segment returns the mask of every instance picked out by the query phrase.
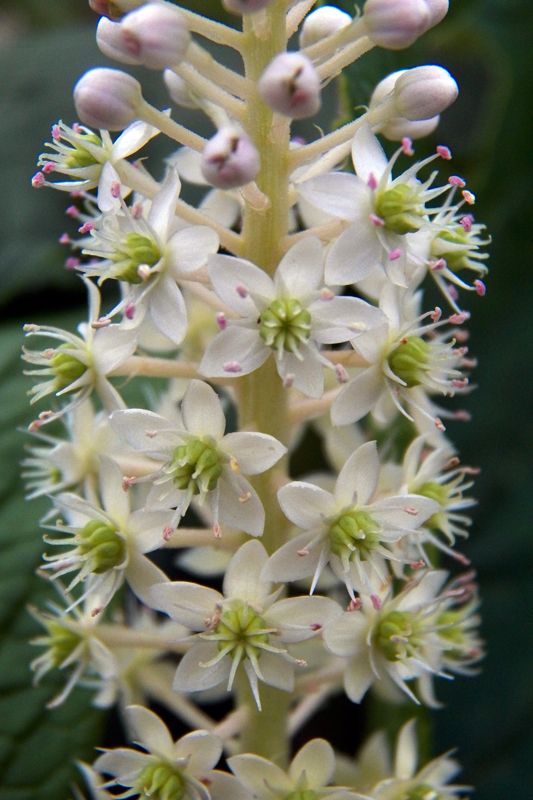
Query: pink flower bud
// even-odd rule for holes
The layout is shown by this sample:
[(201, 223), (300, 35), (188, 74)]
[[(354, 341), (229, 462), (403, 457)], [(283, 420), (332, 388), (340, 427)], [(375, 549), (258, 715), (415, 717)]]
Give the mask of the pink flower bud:
[(166, 69), (163, 73), (163, 79), (168, 92), (171, 99), (178, 105), (185, 108), (198, 108), (199, 106), (191, 95), (187, 82), (170, 69)]
[(391, 141), (401, 141), (405, 136), (414, 139), (418, 139), (428, 135), (437, 127), (440, 119), (438, 115), (426, 120), (409, 120), (394, 113), (394, 91), (397, 80), (407, 70), (399, 70), (389, 75), (377, 84), (371, 97), (369, 107), (371, 111), (390, 98), (392, 107), (391, 112), (391, 117), (372, 130), (383, 135)]
[(185, 18), (178, 8), (169, 4), (152, 2), (144, 5), (126, 15), (121, 22), (122, 34), (126, 46), (131, 56), (138, 58), (147, 68), (161, 70), (167, 67), (177, 66), (184, 58), (190, 42), (190, 36)]
[(402, 49), (409, 46), (423, 33), (430, 27), (430, 12), (425, 0), (367, 0), (363, 9), (363, 16), (369, 37), (378, 45), (388, 49)]
[(223, 5), (229, 12), (240, 15), (256, 13), (272, 4), (273, 0), (223, 0)]
[(274, 110), (286, 116), (293, 118), (304, 118), (312, 116), (318, 111), (321, 105), (320, 88), (320, 79), (311, 61), (301, 53), (295, 52), (285, 52), (275, 56), (266, 68), (258, 81), (258, 89), (264, 101)]
[(449, 0), (425, 0), (430, 16), (430, 21), (428, 27), (429, 28), (436, 26), (446, 15), (449, 8)]
[(397, 80), (394, 91), (394, 98), (399, 115), (411, 120), (428, 120), (438, 115), (454, 102), (458, 94), (458, 85), (447, 70), (441, 67), (433, 65), (429, 65), (406, 70)]
[(254, 180), (260, 169), (260, 159), (258, 151), (250, 139), (238, 129), (228, 126), (219, 130), (205, 145), (202, 154), (201, 166), (202, 172), (207, 181), (217, 188), (226, 190), (242, 186)]
[(105, 16), (111, 18), (115, 18), (115, 12), (108, 1), (109, 0), (89, 0), (89, 5), (94, 12), (102, 16)]
[(107, 68), (97, 68), (86, 72), (74, 87), (74, 101), (77, 113), (81, 121), (88, 126), (100, 129), (113, 130), (122, 130), (137, 118), (139, 105), (143, 102), (140, 83), (131, 76), (121, 71)]
[(345, 27), (351, 23), (352, 19), (350, 15), (333, 6), (326, 5), (319, 8), (308, 15), (305, 19), (300, 32), (299, 43), (301, 48), (307, 47), (317, 42), (331, 34)]
[(142, 64), (142, 60), (131, 53), (130, 49), (124, 40), (122, 30), (122, 25), (118, 22), (113, 22), (105, 16), (102, 16), (98, 24), (96, 32), (96, 38), (97, 44), (101, 52), (108, 57), (125, 64), (136, 65)]

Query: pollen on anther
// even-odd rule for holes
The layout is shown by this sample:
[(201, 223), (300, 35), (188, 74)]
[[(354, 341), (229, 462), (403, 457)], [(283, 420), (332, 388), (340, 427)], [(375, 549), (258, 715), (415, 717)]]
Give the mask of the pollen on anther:
[(462, 193), (464, 199), (467, 204), (472, 205), (475, 203), (475, 195), (469, 191), (465, 189)]
[(373, 173), (370, 173), (367, 183), (368, 187), (372, 190), (375, 190), (377, 187), (377, 181)]
[(381, 609), (381, 600), (377, 595), (373, 594), (372, 593), (371, 598), (372, 604), (375, 610), (378, 611)]
[(248, 291), (245, 286), (241, 284), (237, 284), (236, 289), (236, 290), (238, 294), (241, 298), (246, 298), (248, 295)]
[(451, 150), (448, 147), (444, 146), (437, 146), (436, 151), (437, 152), (439, 156), (445, 160), (451, 160), (452, 156)]
[(355, 598), (350, 601), (350, 602), (347, 607), (347, 612), (352, 612), (357, 610), (361, 608), (362, 604), (362, 600), (359, 598)]
[(231, 361), (223, 364), (223, 368), (224, 372), (236, 374), (242, 372), (242, 366), (239, 362), (235, 361)]
[(461, 178), (458, 176), (450, 176), (448, 180), (448, 183), (453, 186), (460, 187), (458, 188), (463, 188), (466, 186), (466, 182)]
[(410, 137), (404, 137), (402, 140), (402, 151), (405, 155), (410, 156), (414, 155), (413, 142)]
[(389, 254), (389, 260), (392, 261), (396, 260), (400, 258), (403, 252), (399, 249), (393, 249)]
[(370, 221), (377, 227), (382, 227), (385, 225), (385, 221), (380, 217), (375, 214), (371, 213), (369, 216)]
[(301, 557), (305, 557), (305, 556), (309, 555), (309, 550), (305, 548), (302, 549), (297, 551), (297, 555)]
[(481, 280), (477, 279), (474, 282), (474, 286), (476, 291), (479, 296), (484, 296), (486, 292), (486, 286)]
[(337, 364), (334, 369), (336, 377), (339, 383), (344, 384), (348, 382), (349, 378), (348, 374), (345, 368), (342, 364)]
[(172, 537), (173, 530), (172, 526), (168, 525), (163, 528), (162, 534), (162, 538), (166, 541), (170, 541), (168, 540)]
[(460, 221), (460, 223), (464, 230), (467, 233), (471, 231), (473, 220), (474, 219), (472, 215), (468, 214), (463, 217)]
[(216, 322), (220, 330), (224, 330), (227, 326), (227, 320), (225, 314), (222, 312), (218, 312), (216, 315)]
[(126, 319), (131, 320), (134, 318), (135, 312), (135, 306), (132, 302), (128, 302), (125, 307), (124, 314), (126, 318)]
[(46, 174), (52, 173), (55, 169), (55, 164), (51, 162), (47, 162), (49, 163), (44, 164), (42, 171)]
[(45, 184), (45, 180), (44, 176), (42, 172), (37, 172), (32, 178), (31, 182), (33, 187), (36, 188), (42, 188)]
[(65, 262), (65, 265), (66, 269), (72, 270), (77, 268), (80, 264), (81, 262), (79, 258), (72, 256), (68, 258), (67, 258)]
[(120, 181), (115, 181), (111, 184), (110, 191), (113, 198), (117, 199), (120, 195), (121, 186)]
[(71, 205), (66, 209), (65, 214), (73, 218), (77, 218), (79, 214), (79, 211), (77, 207), (73, 205)]
[(430, 314), (431, 320), (435, 323), (439, 321), (442, 315), (442, 310), (438, 307), (436, 307)]
[(318, 623), (311, 623), (310, 628), (310, 629), (314, 631), (318, 631), (322, 629), (322, 624)]
[(52, 131), (51, 131), (53, 139), (58, 140), (61, 138), (61, 133), (59, 125), (55, 124), (52, 128)]

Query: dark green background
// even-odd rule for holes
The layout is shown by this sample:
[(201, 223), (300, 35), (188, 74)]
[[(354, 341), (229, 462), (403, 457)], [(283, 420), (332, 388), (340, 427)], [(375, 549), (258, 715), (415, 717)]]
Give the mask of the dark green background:
[[(493, 237), (486, 298), (471, 297), (465, 304), (473, 313), (470, 348), (480, 361), (475, 377), (480, 388), (465, 400), (474, 421), (449, 425), (449, 435), (457, 444), (464, 462), (483, 467), (474, 492), (479, 501), (471, 537), (464, 549), (479, 571), (488, 654), (481, 675), (474, 679), (459, 678), (452, 684), (440, 681), (437, 689), (447, 708), (432, 715), (435, 754), (457, 745), (465, 782), (475, 784), (479, 800), (529, 800), (533, 783), (533, 599), (531, 529), (533, 498), (531, 491), (532, 395), (531, 363), (532, 133), (530, 107), (533, 94), (533, 15), (528, 0), (453, 0), (447, 20), (406, 53), (374, 52), (349, 71), (348, 84), (353, 106), (366, 101), (374, 84), (391, 70), (423, 63), (439, 63), (449, 68), (460, 83), (461, 97), (444, 117), (434, 143), (447, 143), (454, 153), (453, 171), (464, 176), (477, 196), (476, 219), (486, 222)], [(31, 419), (24, 395), (29, 382), (20, 376), (21, 322), (42, 320), (45, 313), (64, 314), (71, 305), (84, 303), (77, 279), (63, 269), (64, 252), (56, 243), (61, 231), (75, 229), (63, 216), (68, 197), (58, 192), (32, 190), (29, 181), (52, 124), (61, 116), (68, 124), (75, 118), (69, 94), (75, 81), (88, 67), (105, 63), (94, 44), (94, 19), (83, 0), (4, 0), (0, 4), (0, 302), (3, 323), (0, 329), (0, 598), (0, 800), (65, 800), (72, 775), (65, 763), (77, 756), (90, 760), (102, 716), (89, 709), (87, 693), (80, 692), (60, 710), (45, 713), (42, 706), (55, 687), (31, 688), (27, 661), (37, 653), (25, 643), (35, 629), (25, 609), (27, 602), (37, 603), (44, 590), (33, 574), (42, 550), (37, 521), (44, 505), (22, 505), (18, 463), (25, 437), (13, 430)], [(142, 75), (148, 98), (163, 108), (166, 102), (158, 74)], [(163, 142), (153, 147), (153, 156), (166, 149)], [(217, 12), (218, 0), (201, 3)]]

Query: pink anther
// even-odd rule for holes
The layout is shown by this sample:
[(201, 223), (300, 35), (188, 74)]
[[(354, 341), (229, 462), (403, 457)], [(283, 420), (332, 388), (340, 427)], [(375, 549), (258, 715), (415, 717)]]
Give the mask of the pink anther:
[(297, 555), (301, 557), (305, 557), (305, 556), (309, 555), (309, 550), (305, 548), (302, 549), (297, 551)]
[(463, 410), (457, 410), (454, 415), (454, 419), (458, 420), (459, 421), (467, 422), (471, 420), (472, 416), (469, 411)]
[(59, 243), (63, 245), (67, 245), (71, 243), (70, 237), (67, 233), (63, 233), (59, 239)]
[(454, 379), (452, 380), (452, 384), (455, 388), (460, 389), (464, 388), (468, 385), (469, 381), (466, 377), (462, 379)]
[(292, 373), (288, 373), (283, 380), (283, 387), (288, 389), (292, 387), (294, 383), (294, 381), (295, 375)]
[(77, 207), (73, 205), (71, 205), (66, 209), (65, 214), (73, 218), (77, 218), (79, 214), (79, 211)]
[(173, 531), (173, 527), (169, 525), (168, 525), (163, 528), (162, 535), (162, 539), (163, 537), (164, 541), (168, 542), (172, 535)]
[(384, 227), (385, 225), (385, 221), (374, 213), (371, 213), (369, 216), (370, 221), (377, 227)]
[(224, 372), (232, 373), (236, 374), (242, 372), (242, 366), (239, 362), (235, 361), (230, 361), (223, 364), (223, 368)]
[(335, 293), (329, 289), (325, 287), (326, 288), (323, 288), (320, 295), (320, 299), (323, 301), (328, 301), (334, 299), (335, 295)]
[(398, 249), (393, 249), (389, 254), (389, 260), (392, 261), (399, 259), (402, 255), (402, 250)]
[(439, 417), (435, 417), (435, 425), (437, 429), (441, 432), (444, 432), (446, 429), (442, 421)]
[(486, 286), (481, 280), (477, 279), (474, 282), (474, 286), (476, 291), (479, 296), (484, 296), (486, 293)]
[(113, 198), (117, 199), (120, 195), (121, 191), (121, 185), (120, 181), (115, 181), (111, 184), (110, 189), (110, 191)]
[(44, 176), (42, 172), (37, 172), (32, 178), (31, 182), (33, 187), (36, 188), (42, 188), (45, 184), (45, 180)]
[(123, 491), (127, 492), (131, 487), (132, 485), (136, 483), (137, 479), (137, 477), (133, 476), (129, 477), (124, 477), (122, 483), (122, 487)]
[(447, 288), (448, 294), (451, 299), (455, 301), (457, 300), (459, 295), (457, 290), (453, 284), (448, 284)]
[(371, 597), (372, 604), (375, 610), (378, 611), (381, 609), (381, 600), (376, 594), (372, 594)]
[(347, 607), (347, 612), (352, 612), (357, 610), (361, 608), (362, 604), (362, 600), (359, 598), (355, 598), (350, 601), (350, 602)]
[(467, 190), (466, 190), (462, 192), (462, 195), (464, 199), (467, 204), (472, 205), (474, 204), (476, 199), (474, 194)]
[(448, 183), (453, 186), (460, 188), (464, 188), (466, 186), (466, 182), (463, 179), (458, 176), (450, 176), (448, 179)]
[(77, 231), (81, 234), (85, 234), (93, 230), (94, 226), (94, 222), (90, 221), (86, 221)]
[(432, 271), (440, 271), (446, 267), (446, 262), (444, 258), (440, 258), (439, 260), (435, 261), (431, 261), (429, 262), (429, 266)]
[(404, 507), (403, 511), (407, 514), (413, 516), (417, 516), (419, 512), (416, 508), (409, 506), (405, 507)]
[(248, 291), (245, 286), (241, 284), (237, 284), (236, 289), (236, 290), (238, 294), (241, 298), (246, 298), (248, 295)]
[(65, 265), (66, 269), (73, 270), (77, 268), (81, 263), (80, 259), (76, 257), (70, 256), (72, 257), (67, 258), (65, 262)]
[(61, 137), (61, 133), (59, 125), (55, 124), (52, 128), (52, 136), (54, 140), (59, 140)]
[(216, 315), (216, 321), (218, 326), (220, 330), (225, 330), (227, 326), (227, 320), (225, 314), (222, 312), (218, 312)]
[(470, 318), (470, 313), (466, 311), (462, 311), (462, 312), (450, 315), (449, 322), (453, 324), (461, 324)]
[(131, 321), (134, 317), (135, 313), (135, 306), (132, 302), (128, 302), (125, 307), (124, 314), (126, 318), (127, 319)]
[(411, 138), (406, 136), (402, 140), (402, 151), (405, 155), (410, 156), (414, 156), (413, 142)]
[(442, 311), (439, 307), (435, 307), (434, 311), (430, 312), (430, 316), (433, 322), (436, 323), (439, 321), (442, 315)]
[(138, 220), (142, 215), (142, 202), (138, 200), (133, 204), (131, 212), (132, 214), (133, 219)]
[(440, 157), (444, 159), (445, 160), (450, 160), (452, 159), (452, 155), (451, 151), (447, 146), (443, 146), (439, 145), (438, 147), (437, 145), (436, 151)]
[(322, 624), (318, 623), (311, 623), (310, 625), (310, 629), (313, 631), (318, 631), (322, 629)]
[(367, 183), (368, 186), (372, 191), (376, 189), (378, 184), (376, 178), (373, 173), (370, 173)]
[(79, 123), (75, 122), (72, 127), (73, 131), (77, 134), (81, 134), (82, 133), (82, 129)]
[(421, 559), (419, 560), (410, 564), (411, 569), (416, 570), (420, 569), (424, 567), (424, 561)]
[(460, 223), (464, 230), (467, 233), (471, 231), (473, 220), (474, 220), (473, 215), (469, 214), (463, 217), (460, 221)]
[(348, 374), (345, 368), (342, 364), (337, 364), (334, 369), (336, 378), (340, 384), (344, 384), (348, 382), (349, 378)]
[(56, 166), (53, 162), (47, 162), (43, 167), (42, 169), (43, 173), (48, 174), (52, 173), (55, 170)]
[(222, 538), (222, 530), (219, 524), (215, 523), (213, 526), (213, 530), (215, 538), (218, 539)]

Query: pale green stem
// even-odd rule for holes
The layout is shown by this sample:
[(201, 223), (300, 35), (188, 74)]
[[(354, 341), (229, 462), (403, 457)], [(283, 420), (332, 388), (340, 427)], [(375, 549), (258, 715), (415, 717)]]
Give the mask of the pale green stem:
[(355, 19), (348, 25), (321, 39), (315, 43), (302, 49), (301, 52), (311, 59), (315, 64), (323, 60), (330, 58), (342, 48), (355, 42), (366, 34), (366, 27), (361, 17)]
[(232, 117), (240, 121), (244, 120), (245, 110), (245, 106), (242, 100), (238, 99), (199, 73), (196, 68), (185, 62), (179, 66), (174, 68), (174, 72), (182, 78), (193, 90), (204, 98), (220, 106)]
[(215, 538), (212, 527), (208, 529), (198, 528), (185, 528), (179, 527), (171, 534), (170, 538), (166, 540), (162, 543), (162, 547), (169, 548), (182, 548), (204, 546), (215, 546), (219, 549), (234, 551), (243, 543), (244, 537), (242, 533), (237, 531), (232, 530), (224, 526), (224, 530), (221, 538)]
[(286, 32), (287, 40), (295, 33), (304, 18), (316, 2), (316, 0), (302, 0), (290, 8), (286, 17)]
[(240, 52), (242, 44), (242, 34), (238, 31), (223, 24), (210, 19), (180, 6), (180, 10), (186, 18), (189, 30), (202, 36), (216, 43), (230, 47)]
[(140, 687), (153, 699), (167, 707), (193, 729), (200, 729), (212, 731), (215, 726), (215, 721), (188, 699), (172, 690), (172, 682), (175, 670), (170, 664), (159, 663), (157, 664), (150, 664), (143, 668), (139, 668), (136, 672), (135, 677)]
[(137, 630), (127, 627), (104, 623), (100, 625), (94, 635), (107, 647), (111, 649), (120, 648), (138, 648), (158, 650), (163, 653), (170, 652), (184, 654), (189, 648), (191, 644), (174, 644), (169, 641), (167, 636), (159, 636), (155, 634)]
[(158, 129), (170, 138), (182, 145), (189, 147), (195, 151), (202, 152), (207, 140), (176, 122), (170, 117), (166, 113), (162, 112), (143, 100), (142, 105), (137, 109), (139, 113), (139, 118)]
[(130, 378), (141, 376), (146, 377), (169, 378), (201, 378), (197, 370), (196, 366), (185, 362), (155, 357), (131, 356), (118, 367), (109, 374), (113, 377), (126, 376)]
[(216, 61), (210, 53), (193, 41), (190, 46), (187, 52), (187, 62), (189, 63), (224, 89), (238, 98), (243, 99), (247, 98), (251, 90), (251, 84), (241, 75), (228, 68)]
[(347, 66), (355, 61), (375, 46), (371, 39), (365, 36), (344, 48), (329, 59), (316, 68), (321, 80), (326, 80), (336, 76)]

